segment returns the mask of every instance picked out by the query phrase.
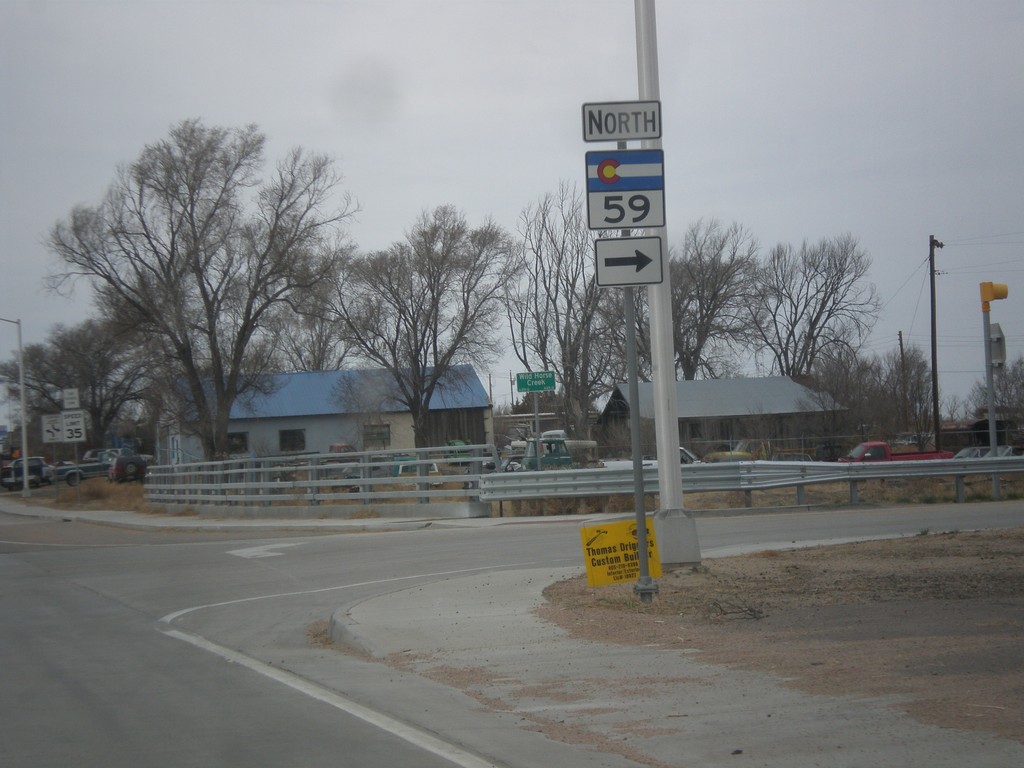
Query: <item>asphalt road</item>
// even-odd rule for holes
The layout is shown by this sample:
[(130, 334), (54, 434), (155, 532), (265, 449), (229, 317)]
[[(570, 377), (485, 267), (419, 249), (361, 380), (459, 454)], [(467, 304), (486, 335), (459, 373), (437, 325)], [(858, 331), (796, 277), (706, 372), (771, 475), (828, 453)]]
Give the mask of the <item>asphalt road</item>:
[[(5, 766), (104, 766), (358, 766), (362, 768), (432, 768), (438, 766), (533, 768), (636, 765), (617, 756), (595, 761), (593, 754), (519, 728), (500, 713), (486, 712), (451, 688), (362, 659), (309, 644), (306, 629), (344, 607), (398, 589), (486, 571), (580, 566), (578, 521), (525, 519), (514, 524), (444, 527), (389, 533), (316, 533), (132, 531), (75, 522), (39, 521), (0, 513), (0, 655), (5, 673), (0, 691), (0, 752)], [(1019, 503), (702, 518), (697, 525), (706, 556), (801, 541), (828, 541), (935, 530), (1017, 526), (1023, 522)]]

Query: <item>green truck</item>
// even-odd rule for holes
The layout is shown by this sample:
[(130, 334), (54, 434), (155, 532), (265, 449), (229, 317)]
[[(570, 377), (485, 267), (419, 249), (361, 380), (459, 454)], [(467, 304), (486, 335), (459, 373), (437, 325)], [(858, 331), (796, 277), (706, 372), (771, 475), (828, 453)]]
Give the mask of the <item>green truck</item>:
[[(523, 447), (524, 452), (521, 460), (517, 462), (521, 470), (534, 471), (540, 469), (544, 470), (570, 467), (574, 466), (585, 467), (596, 463), (597, 442), (589, 440), (575, 440), (559, 437), (542, 437), (538, 439), (527, 439)], [(541, 453), (538, 461), (538, 446)]]

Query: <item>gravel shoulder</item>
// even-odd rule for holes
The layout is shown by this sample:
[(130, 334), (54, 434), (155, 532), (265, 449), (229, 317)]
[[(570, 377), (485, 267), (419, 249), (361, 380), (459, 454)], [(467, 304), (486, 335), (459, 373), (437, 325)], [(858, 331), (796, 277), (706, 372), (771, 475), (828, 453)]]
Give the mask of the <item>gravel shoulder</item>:
[(918, 721), (946, 727), (983, 731), (1024, 743), (1024, 529), (947, 533), (797, 550), (776, 550), (750, 555), (708, 560), (697, 568), (677, 570), (658, 579), (659, 591), (650, 604), (641, 603), (629, 585), (589, 588), (585, 576), (553, 584), (545, 590), (546, 604), (537, 609), (541, 617), (584, 639), (610, 643), (657, 645), (669, 649), (699, 649), (702, 662), (775, 674), (795, 689), (813, 694), (896, 695), (902, 708)]

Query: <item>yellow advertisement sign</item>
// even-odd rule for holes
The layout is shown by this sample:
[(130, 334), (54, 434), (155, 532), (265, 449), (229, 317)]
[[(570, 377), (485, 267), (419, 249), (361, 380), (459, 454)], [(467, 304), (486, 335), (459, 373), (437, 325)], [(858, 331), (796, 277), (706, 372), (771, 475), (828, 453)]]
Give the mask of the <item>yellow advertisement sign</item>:
[[(637, 525), (635, 520), (625, 520), (590, 526), (585, 526), (580, 529), (589, 586), (601, 586), (637, 580), (640, 574), (641, 553), (637, 535)], [(656, 579), (662, 575), (653, 526), (649, 521), (646, 530), (648, 550), (648, 575)]]

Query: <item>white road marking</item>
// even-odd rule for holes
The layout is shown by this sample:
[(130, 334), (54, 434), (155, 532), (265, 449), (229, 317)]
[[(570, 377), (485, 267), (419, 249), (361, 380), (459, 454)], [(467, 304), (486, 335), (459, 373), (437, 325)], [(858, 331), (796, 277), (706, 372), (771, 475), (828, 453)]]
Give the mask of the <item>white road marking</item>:
[[(242, 664), (249, 669), (391, 733), (418, 747), (447, 759), (460, 768), (500, 768), (500, 766), (381, 713), (370, 709), (286, 671), (265, 664), (248, 656), (213, 643), (197, 635), (170, 628), (158, 628), (165, 634), (217, 655), (231, 662)], [(268, 599), (321, 593), (359, 587), (425, 578), (437, 578), (483, 571), (493, 570), (495, 566), (489, 566), (390, 578), (294, 592), (263, 595), (191, 607), (167, 614), (158, 621), (168, 625), (182, 616), (195, 611)], [(503, 564), (504, 568), (528, 567), (537, 564), (528, 562)]]
[(281, 543), (264, 545), (241, 549), (228, 551), (227, 554), (250, 559), (283, 556), (284, 552), (276, 552), (271, 550), (282, 548), (298, 546), (306, 542), (297, 542), (293, 543)]
[(208, 604), (194, 606), (170, 613), (160, 618), (158, 622), (170, 624), (182, 616), (195, 611), (283, 597), (308, 595), (374, 585), (405, 581), (423, 578), (438, 578), (490, 570), (497, 568), (506, 568), (529, 567), (537, 564), (532, 562), (504, 564), (498, 566), (478, 567), (441, 572), (427, 573), (347, 584), (299, 591), (261, 595)]
[(398, 737), (415, 746), (449, 761), (461, 768), (499, 768), (498, 765), (453, 745), (447, 743), (432, 735), (368, 708), (284, 670), (270, 666), (243, 654), (208, 641), (200, 637), (174, 629), (160, 629), (163, 633), (218, 656), (230, 662), (239, 664), (258, 674), (285, 685), (305, 695), (335, 708)]

